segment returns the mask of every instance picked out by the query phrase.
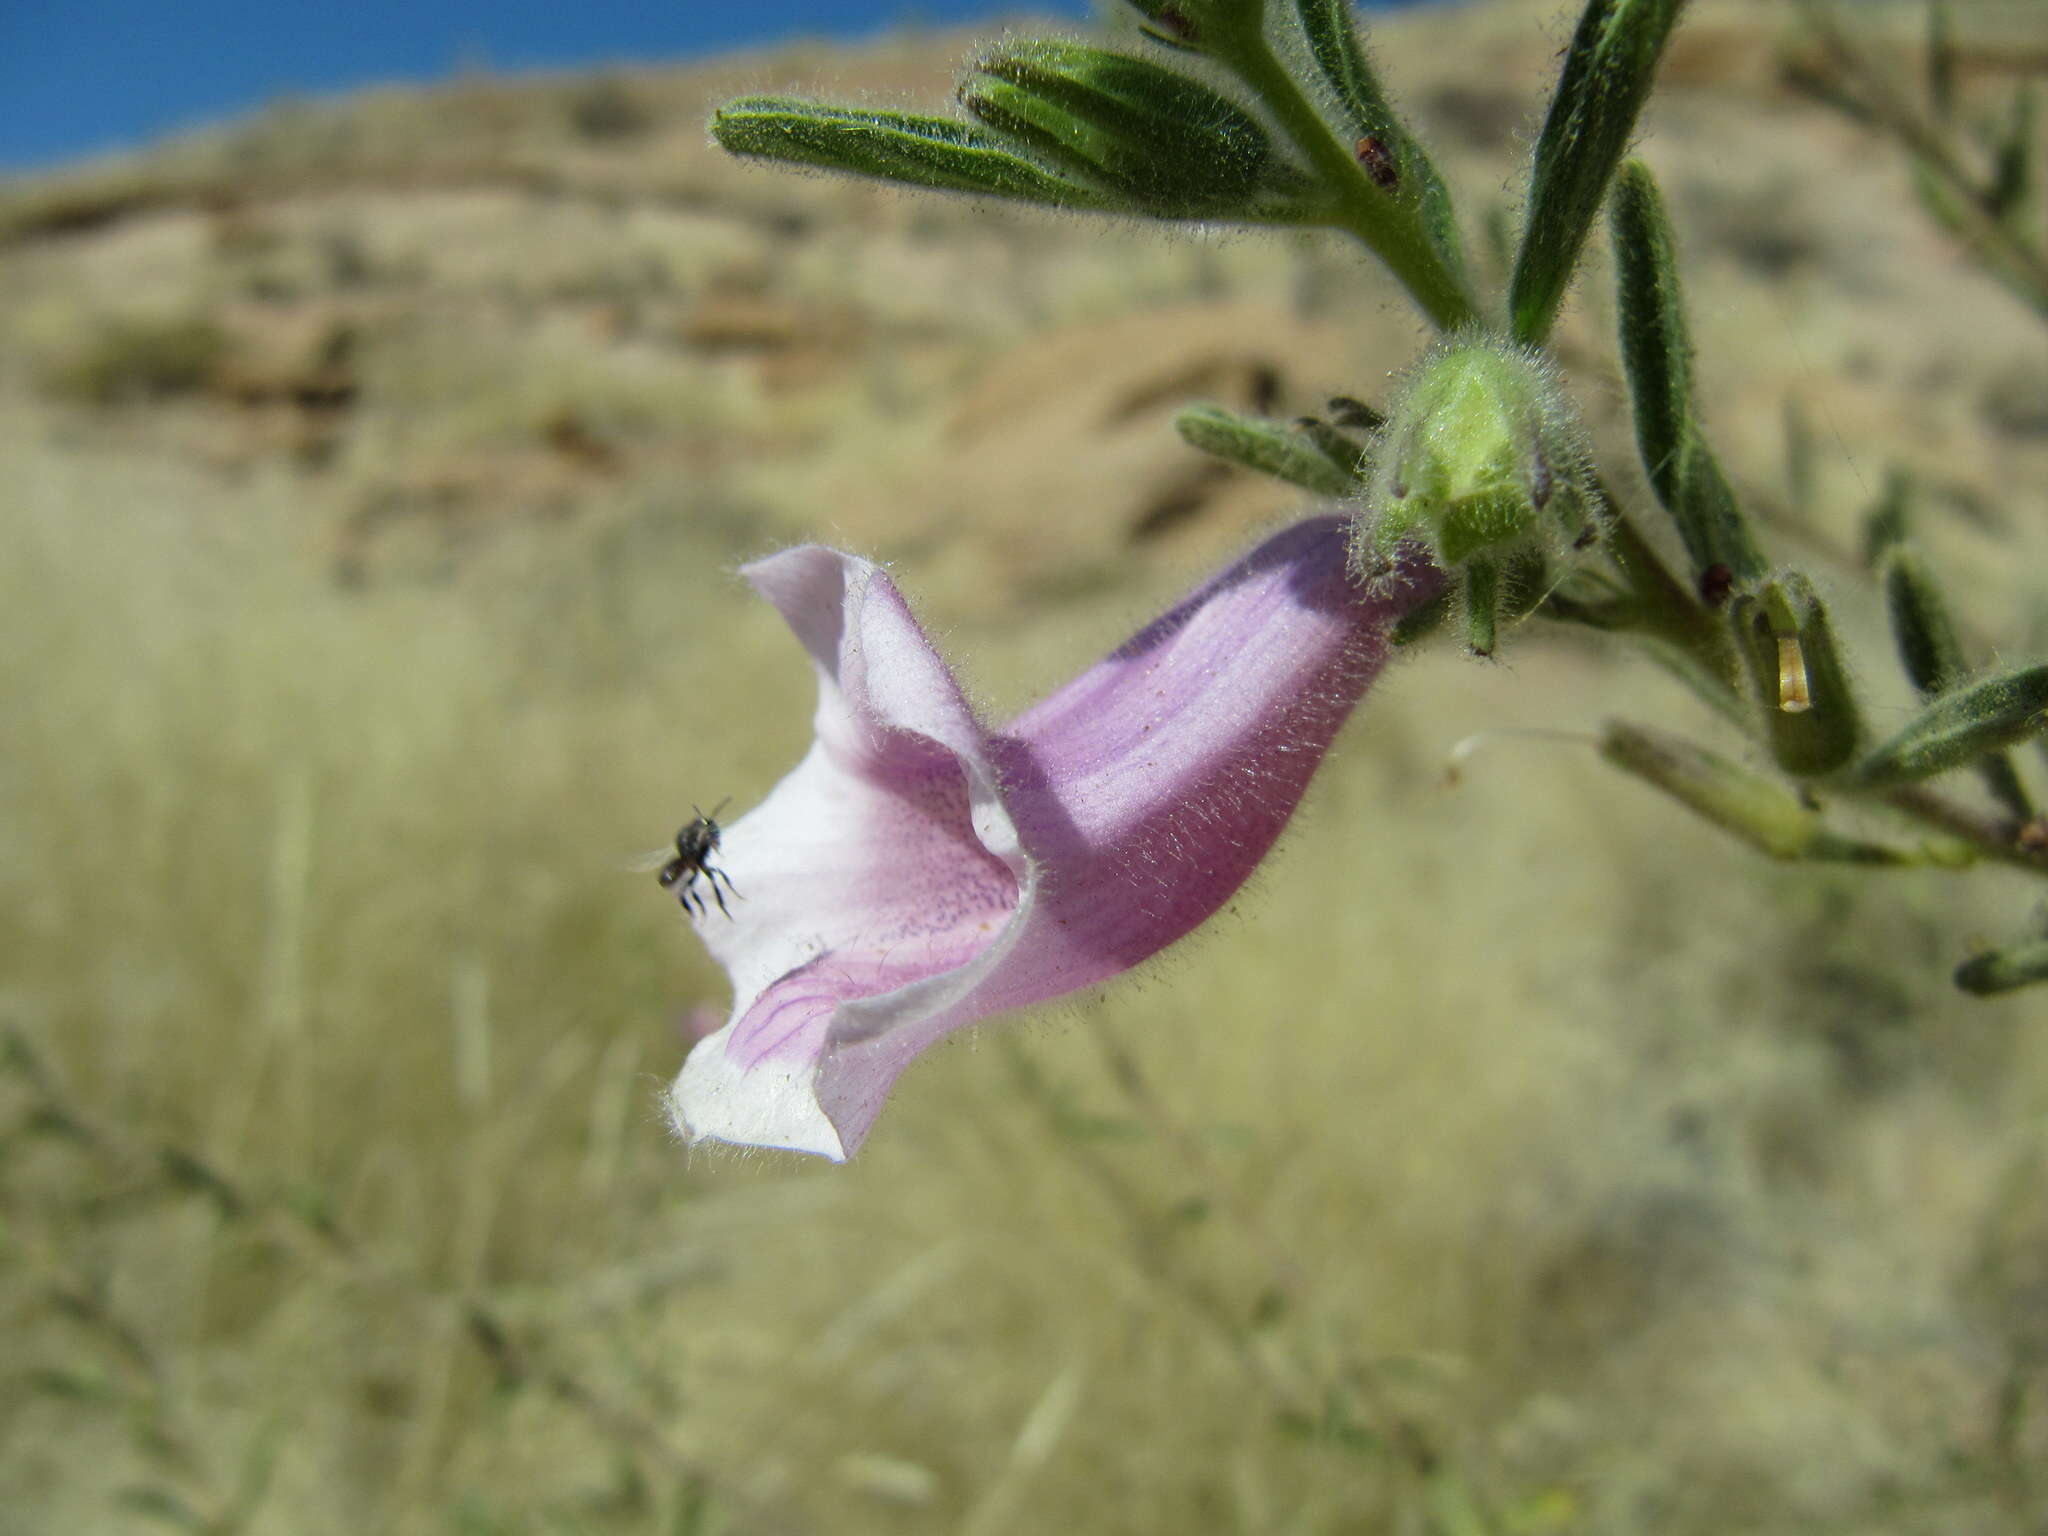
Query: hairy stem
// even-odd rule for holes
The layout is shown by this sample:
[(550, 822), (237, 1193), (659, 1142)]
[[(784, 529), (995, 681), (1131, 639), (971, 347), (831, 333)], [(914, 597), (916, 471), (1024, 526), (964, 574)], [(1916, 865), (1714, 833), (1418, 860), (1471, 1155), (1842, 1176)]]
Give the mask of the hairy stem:
[(1310, 163), (1334, 202), (1327, 222), (1354, 235), (1376, 253), (1434, 323), (1446, 332), (1474, 320), (1477, 304), (1461, 279), (1452, 271), (1430, 241), (1419, 210), (1401, 205), (1377, 186), (1320, 115), (1262, 35), (1248, 35), (1235, 39), (1227, 60)]

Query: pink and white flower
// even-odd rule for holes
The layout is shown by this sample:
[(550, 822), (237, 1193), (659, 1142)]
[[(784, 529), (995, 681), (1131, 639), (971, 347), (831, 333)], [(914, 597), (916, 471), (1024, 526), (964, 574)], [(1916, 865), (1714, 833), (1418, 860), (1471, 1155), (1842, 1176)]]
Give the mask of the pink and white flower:
[(984, 727), (888, 576), (870, 561), (812, 545), (749, 565), (743, 574), (781, 613), (814, 661), (820, 687), (812, 750), (760, 805), (724, 830), (719, 860), (745, 899), (692, 920), (735, 987), (731, 1021), (694, 1047), (669, 1095), (670, 1116), (683, 1137), (788, 1148), (843, 1161), (861, 1145), (898, 1076), (918, 1054), (963, 1025), (1104, 982), (1164, 949), (1210, 917), (1238, 890), (1283, 829), (1334, 736), (1386, 660), (1390, 627), (1438, 588), (1436, 572), (1417, 567), (1363, 592), (1348, 573), (1345, 523), (1318, 517), (1280, 532), (1058, 691), (1001, 728)]

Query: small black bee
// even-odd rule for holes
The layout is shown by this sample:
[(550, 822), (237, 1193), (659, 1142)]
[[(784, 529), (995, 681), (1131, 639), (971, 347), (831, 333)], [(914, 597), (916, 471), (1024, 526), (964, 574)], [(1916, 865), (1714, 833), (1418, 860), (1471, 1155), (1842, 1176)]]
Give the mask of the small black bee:
[(720, 829), (715, 818), (730, 800), (720, 802), (709, 816), (694, 806), (696, 818), (678, 831), (674, 841), (675, 857), (667, 861), (659, 871), (658, 880), (663, 889), (674, 889), (682, 906), (702, 916), (709, 914), (702, 893), (695, 889), (699, 875), (703, 876), (720, 910), (730, 919), (731, 915), (719, 885), (723, 880), (725, 889), (739, 895), (727, 874), (710, 862), (720, 843)]

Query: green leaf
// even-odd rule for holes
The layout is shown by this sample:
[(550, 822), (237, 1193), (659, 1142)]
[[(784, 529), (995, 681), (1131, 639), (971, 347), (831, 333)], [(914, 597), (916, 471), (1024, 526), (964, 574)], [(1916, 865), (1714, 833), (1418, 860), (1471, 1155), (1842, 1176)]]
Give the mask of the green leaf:
[(1789, 787), (1676, 736), (1620, 721), (1609, 721), (1603, 729), (1600, 754), (1614, 766), (1649, 783), (1768, 856), (1784, 861), (1823, 860), (1875, 864), (1905, 863), (1905, 856), (1882, 846), (1845, 838), (1825, 828), (1820, 812)]
[[(1923, 699), (1931, 700), (1955, 688), (1966, 676), (1967, 666), (1949, 607), (1932, 571), (1917, 548), (1907, 542), (1912, 488), (1910, 478), (1895, 469), (1887, 478), (1885, 493), (1866, 521), (1866, 547), (1883, 588), (1894, 637), (1903, 668)], [(2000, 751), (1980, 757), (1976, 766), (1990, 793), (2017, 821), (2031, 821), (2036, 810), (2010, 758)]]
[(1967, 673), (1960, 646), (1945, 600), (1917, 549), (1901, 544), (1889, 548), (1880, 560), (1879, 573), (1902, 666), (1923, 698), (1935, 698), (1953, 688)]
[(1895, 466), (1888, 471), (1880, 497), (1865, 515), (1864, 557), (1867, 564), (1877, 570), (1889, 550), (1909, 539), (1914, 512), (1915, 487), (1911, 477)]
[(1693, 384), (1691, 349), (1671, 233), (1653, 177), (1641, 162), (1630, 162), (1617, 180), (1611, 218), (1619, 303), (1620, 344), (1632, 399), (1639, 452), (1654, 490), (1675, 523), (1685, 545), (1699, 591), (1724, 591), (1755, 582), (1768, 569), (1733, 491), (1698, 426)]
[(1666, 42), (1687, 0), (1588, 0), (1571, 44), (1535, 152), (1527, 222), (1511, 285), (1510, 315), (1517, 340), (1536, 345), (1546, 339), (1574, 273), (1587, 233), (1632, 136)]
[(2048, 939), (2034, 939), (1975, 956), (1957, 969), (1953, 980), (1960, 989), (1978, 996), (1993, 996), (2048, 980)]
[(1335, 99), (1354, 142), (1354, 152), (1378, 185), (1396, 200), (1418, 206), (1429, 238), (1446, 266), (1461, 276), (1464, 270), (1462, 246), (1450, 192), (1423, 147), (1408, 130), (1385, 95), (1359, 41), (1350, 0), (1295, 0), (1295, 9), (1313, 62)]
[(1335, 426), (1313, 415), (1296, 418), (1292, 429), (1308, 440), (1327, 458), (1355, 479), (1362, 480), (1370, 475), (1370, 454), (1365, 445), (1349, 437)]
[(1036, 40), (1010, 44), (978, 61), (958, 91), (961, 104), (983, 125), (1070, 174), (1096, 181), (1141, 210), (1165, 217), (1258, 216), (1260, 200), (1303, 190), (1304, 181), (1276, 156), (1264, 126), (1246, 109), (1205, 84), (1150, 62), (1074, 43)]
[(1852, 780), (1868, 786), (1894, 785), (1924, 779), (1962, 766), (2041, 732), (2048, 723), (2048, 663), (2035, 663), (1957, 687), (1935, 699), (1906, 727), (1855, 764)]
[(762, 96), (737, 99), (716, 112), (710, 126), (713, 138), (732, 154), (811, 166), (930, 189), (957, 191), (1066, 208), (1108, 209), (1122, 206), (1100, 190), (1045, 167), (971, 126), (953, 120), (837, 106), (794, 98)]
[(1324, 496), (1340, 497), (1356, 494), (1362, 486), (1351, 470), (1325, 453), (1321, 447), (1288, 426), (1243, 416), (1214, 405), (1195, 405), (1182, 410), (1174, 419), (1175, 428), (1187, 443), (1203, 451)]

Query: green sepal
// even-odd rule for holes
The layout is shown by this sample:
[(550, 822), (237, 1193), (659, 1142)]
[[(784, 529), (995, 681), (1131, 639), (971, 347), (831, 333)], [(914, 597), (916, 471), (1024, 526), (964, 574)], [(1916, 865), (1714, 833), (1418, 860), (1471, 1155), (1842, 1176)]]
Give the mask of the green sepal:
[(1492, 657), (1497, 649), (1497, 630), (1501, 604), (1502, 573), (1499, 562), (1490, 558), (1470, 558), (1463, 565), (1465, 611), (1468, 649), (1475, 656)]
[(1958, 768), (2040, 733), (2048, 724), (2048, 663), (2035, 663), (1954, 688), (1933, 700), (1910, 724), (1858, 761), (1850, 777), (1859, 784), (1876, 787), (1916, 781)]
[(1795, 777), (1816, 777), (1837, 772), (1855, 757), (1863, 737), (1861, 717), (1827, 611), (1807, 577), (1796, 571), (1775, 576), (1733, 599), (1728, 617), (1753, 684), (1763, 734), (1780, 769)]
[(789, 97), (759, 96), (736, 99), (718, 110), (709, 127), (714, 140), (732, 154), (798, 164), (937, 190), (957, 191), (1066, 208), (1109, 209), (1120, 205), (1098, 189), (1017, 154), (1013, 149), (970, 125), (949, 119), (839, 106)]
[(1826, 828), (1821, 812), (1789, 787), (1679, 737), (1621, 721), (1607, 721), (1598, 748), (1606, 761), (1658, 788), (1716, 825), (1773, 858), (1786, 861), (1819, 860), (1898, 865), (1912, 860), (1897, 850), (1841, 836)]
[(1205, 84), (1145, 60), (1056, 39), (1009, 44), (977, 61), (958, 91), (961, 104), (984, 125), (1070, 173), (1098, 182), (1141, 210), (1165, 217), (1257, 216), (1259, 200), (1302, 190), (1303, 180), (1276, 156), (1266, 130), (1249, 111)]
[(1629, 162), (1616, 181), (1611, 216), (1618, 296), (1620, 344), (1631, 395), (1639, 453), (1655, 493), (1677, 526), (1691, 562), (1696, 585), (1706, 591), (1710, 577), (1719, 590), (1752, 584), (1768, 569), (1733, 491), (1698, 426), (1692, 375), (1692, 354), (1671, 232), (1654, 179), (1642, 162)]
[(1958, 988), (1978, 996), (1994, 996), (2048, 980), (2048, 937), (2022, 942), (1975, 956), (1958, 967), (1953, 979)]
[(1187, 407), (1176, 415), (1173, 425), (1185, 441), (1203, 451), (1324, 496), (1339, 497), (1357, 494), (1361, 484), (1345, 465), (1326, 454), (1320, 446), (1291, 427), (1261, 419), (1242, 416), (1221, 407), (1206, 404)]
[(1447, 185), (1418, 141), (1410, 133), (1388, 100), (1361, 46), (1349, 0), (1293, 0), (1311, 58), (1339, 108), (1368, 175), (1395, 201), (1418, 208), (1428, 237), (1447, 268), (1462, 278), (1466, 267), (1453, 203)]
[(1474, 656), (1489, 657), (1495, 653), (1500, 625), (1525, 619), (1540, 606), (1550, 585), (1547, 563), (1538, 549), (1524, 546), (1500, 554), (1467, 559), (1463, 565), (1468, 647)]
[(1687, 0), (1587, 0), (1536, 146), (1526, 225), (1511, 284), (1509, 313), (1516, 339), (1536, 345), (1547, 337), (1578, 263), (1584, 241), (1632, 135), (1666, 42)]

